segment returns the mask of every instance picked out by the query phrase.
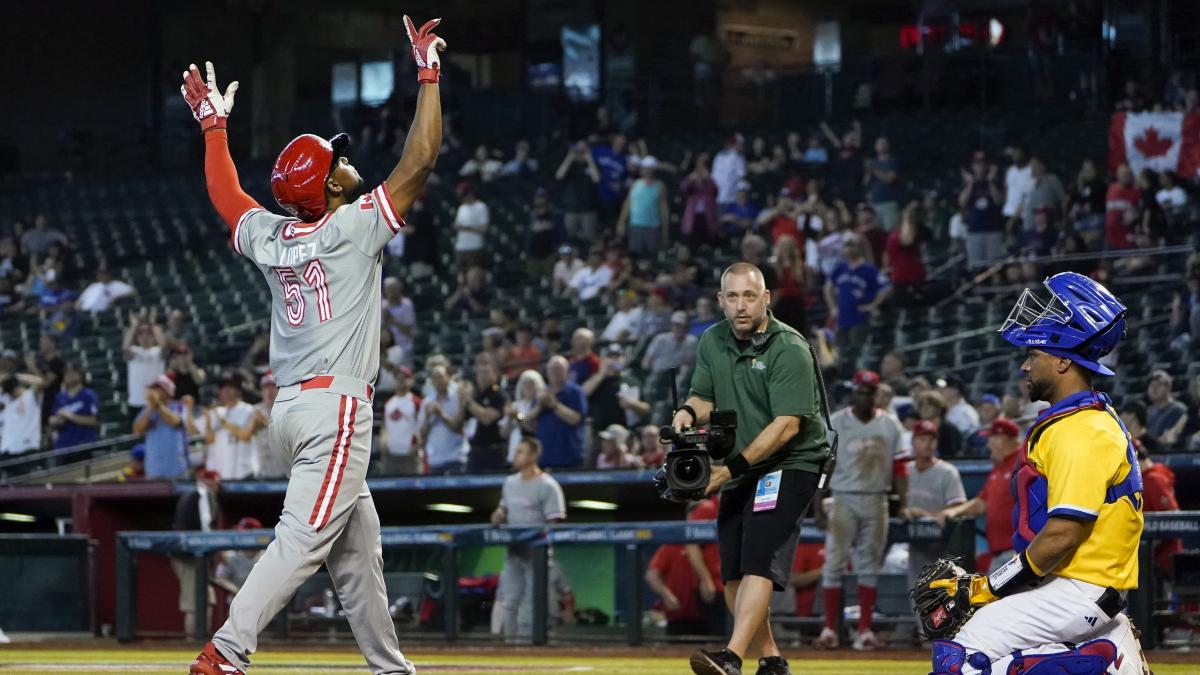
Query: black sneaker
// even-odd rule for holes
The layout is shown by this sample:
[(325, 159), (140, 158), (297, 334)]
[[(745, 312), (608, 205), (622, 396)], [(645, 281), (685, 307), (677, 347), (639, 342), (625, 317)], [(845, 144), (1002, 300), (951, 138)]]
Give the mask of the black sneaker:
[(781, 656), (760, 658), (758, 669), (756, 675), (792, 675), (786, 660)]
[(691, 656), (690, 663), (693, 672), (697, 675), (741, 675), (741, 669), (742, 661), (737, 655), (726, 649), (715, 652), (711, 652), (702, 649), (697, 651)]

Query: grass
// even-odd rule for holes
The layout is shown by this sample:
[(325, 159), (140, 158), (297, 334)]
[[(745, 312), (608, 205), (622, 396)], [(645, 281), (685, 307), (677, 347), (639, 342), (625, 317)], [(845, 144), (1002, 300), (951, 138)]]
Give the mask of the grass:
[[(577, 656), (551, 653), (547, 655), (469, 652), (456, 654), (446, 651), (415, 651), (407, 656), (417, 664), (421, 673), (457, 673), (470, 675), (490, 673), (628, 673), (642, 675), (675, 675), (689, 672), (686, 657), (656, 655), (655, 647), (645, 647), (645, 657), (614, 656), (593, 653)], [(0, 674), (74, 673), (109, 672), (180, 675), (196, 651), (190, 650), (131, 646), (111, 649), (40, 649), (12, 648), (0, 649)], [(361, 654), (347, 651), (283, 651), (267, 647), (255, 660), (251, 672), (272, 675), (326, 673), (367, 673)], [(794, 672), (817, 675), (916, 675), (929, 672), (929, 661), (906, 657), (900, 659), (872, 658), (812, 659), (811, 654), (793, 658)], [(1155, 665), (1155, 673), (1161, 675), (1180, 675), (1198, 672), (1194, 664)]]

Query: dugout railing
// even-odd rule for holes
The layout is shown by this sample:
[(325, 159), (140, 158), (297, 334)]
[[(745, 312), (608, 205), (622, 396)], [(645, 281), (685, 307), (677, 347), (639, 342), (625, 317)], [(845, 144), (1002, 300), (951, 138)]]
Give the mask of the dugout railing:
[[(548, 642), (547, 590), (549, 546), (572, 544), (607, 544), (624, 548), (629, 555), (624, 556), (626, 583), (622, 602), (625, 615), (625, 641), (633, 646), (644, 642), (642, 619), (644, 588), (642, 580), (651, 547), (669, 543), (715, 543), (716, 523), (671, 521), (549, 526), (545, 528), (477, 525), (382, 528), (382, 547), (429, 546), (445, 548), (441, 578), (448, 581), (459, 577), (457, 552), (463, 548), (515, 544), (530, 544), (534, 555), (533, 644), (542, 646)], [(141, 553), (194, 556), (199, 569), (208, 569), (209, 556), (221, 550), (249, 550), (265, 548), (273, 537), (273, 530), (203, 532), (125, 532), (118, 534), (117, 559), (117, 638), (126, 641), (136, 638), (137, 594), (137, 555)], [(1139, 589), (1128, 594), (1129, 613), (1143, 631), (1143, 645), (1149, 649), (1157, 645), (1154, 604), (1155, 572), (1152, 557), (1152, 542), (1163, 539), (1182, 539), (1190, 546), (1200, 545), (1200, 511), (1147, 513), (1139, 555)], [(889, 542), (939, 542), (945, 539), (944, 529), (928, 518), (906, 523), (893, 519), (889, 527)], [(451, 642), (459, 640), (458, 593), (443, 593), (444, 638)], [(195, 607), (208, 607), (208, 579), (206, 574), (196, 574)], [(801, 542), (823, 542), (824, 532), (806, 523), (801, 532)], [(196, 640), (207, 640), (209, 628), (204, 622), (196, 622)], [(973, 564), (973, 540), (968, 551), (957, 551)]]

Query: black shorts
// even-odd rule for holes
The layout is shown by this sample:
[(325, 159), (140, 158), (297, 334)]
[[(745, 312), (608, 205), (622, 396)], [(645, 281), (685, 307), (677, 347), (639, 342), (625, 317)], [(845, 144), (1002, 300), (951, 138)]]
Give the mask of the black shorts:
[(776, 591), (784, 590), (789, 579), (800, 531), (801, 520), (815, 493), (818, 477), (816, 473), (798, 470), (783, 470), (778, 500), (774, 510), (754, 512), (753, 505), (758, 479), (721, 493), (718, 517), (718, 537), (722, 579), (726, 582), (740, 579), (745, 575), (755, 575), (770, 579)]

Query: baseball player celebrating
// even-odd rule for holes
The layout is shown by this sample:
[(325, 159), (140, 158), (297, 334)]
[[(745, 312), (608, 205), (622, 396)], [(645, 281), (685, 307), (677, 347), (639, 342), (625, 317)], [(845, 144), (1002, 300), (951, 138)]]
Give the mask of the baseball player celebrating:
[(231, 230), (233, 249), (259, 266), (272, 292), (271, 369), (279, 386), (267, 433), (274, 451), (290, 455), (292, 469), (276, 536), (256, 564), (231, 606), (228, 620), (191, 664), (191, 674), (206, 675), (245, 672), (261, 631), (319, 565), (326, 563), (354, 634), (373, 674), (412, 675), (416, 668), (401, 654), (388, 606), (383, 577), (379, 518), (364, 480), (371, 446), (373, 381), (377, 373), (381, 316), (381, 252), (403, 225), (402, 216), (419, 195), (435, 163), (441, 142), (440, 65), (438, 53), (446, 43), (432, 32), (441, 20), (433, 19), (417, 30), (406, 15), (404, 21), (418, 67), (420, 86), (414, 118), (401, 159), (384, 183), (367, 192), (360, 190), (362, 179), (343, 153), (350, 140), (342, 133), (328, 141), (313, 135), (300, 135), (284, 148), (271, 171), (271, 187), (277, 202), (290, 216), (271, 215), (242, 191), (229, 153), (226, 124), (238, 83), (231, 83), (223, 96), (218, 90), (211, 62), (207, 64), (207, 83), (193, 64), (184, 74), (182, 92), (202, 129), (206, 146), (205, 171), (210, 199)]
[(1138, 585), (1137, 550), (1143, 527), (1142, 482), (1134, 446), (1108, 396), (1091, 388), (1094, 376), (1114, 373), (1098, 361), (1115, 348), (1124, 335), (1126, 309), (1106, 288), (1081, 274), (1066, 272), (1047, 278), (1048, 302), (1026, 289), (1001, 329), (1004, 340), (1027, 350), (1022, 367), (1033, 399), (1051, 403), (1030, 428), (1014, 474), (1015, 510), (1014, 556), (989, 576), (968, 575), (945, 559), (930, 565), (912, 593), (926, 634), (936, 638), (933, 644), (933, 674), (1020, 673), (1036, 674), (1069, 673), (1077, 675), (1148, 672), (1133, 627), (1122, 611), (1126, 592)]

